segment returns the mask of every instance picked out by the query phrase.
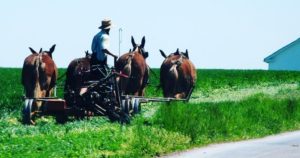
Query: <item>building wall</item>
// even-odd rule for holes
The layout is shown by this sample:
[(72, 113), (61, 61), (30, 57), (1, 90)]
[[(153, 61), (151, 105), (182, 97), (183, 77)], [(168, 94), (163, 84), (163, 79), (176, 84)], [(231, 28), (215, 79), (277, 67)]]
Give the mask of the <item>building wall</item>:
[(269, 70), (295, 70), (300, 71), (300, 43), (298, 43), (285, 50), (273, 58), (269, 64)]

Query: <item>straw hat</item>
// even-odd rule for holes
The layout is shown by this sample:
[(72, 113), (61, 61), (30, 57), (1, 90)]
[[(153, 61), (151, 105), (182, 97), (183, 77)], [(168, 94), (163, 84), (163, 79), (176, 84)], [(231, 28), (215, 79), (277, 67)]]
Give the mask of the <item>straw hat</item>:
[(104, 19), (103, 21), (102, 19), (102, 23), (100, 27), (98, 28), (101, 29), (110, 29), (112, 26), (111, 20), (108, 19)]

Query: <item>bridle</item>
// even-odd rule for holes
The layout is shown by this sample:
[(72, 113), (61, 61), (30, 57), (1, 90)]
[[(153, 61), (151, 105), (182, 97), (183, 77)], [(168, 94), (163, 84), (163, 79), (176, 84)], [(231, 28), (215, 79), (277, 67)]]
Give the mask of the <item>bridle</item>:
[(145, 49), (140, 47), (140, 45), (136, 45), (133, 49), (132, 53), (133, 52), (139, 52), (144, 58), (145, 60), (148, 56), (148, 52), (145, 51)]

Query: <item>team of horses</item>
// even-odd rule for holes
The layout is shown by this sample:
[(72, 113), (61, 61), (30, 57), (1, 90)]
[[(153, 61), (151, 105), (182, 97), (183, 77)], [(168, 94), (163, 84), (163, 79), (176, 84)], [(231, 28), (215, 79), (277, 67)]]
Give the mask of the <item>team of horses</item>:
[[(43, 51), (42, 49), (38, 52), (29, 47), (31, 53), (24, 61), (22, 72), (22, 82), (25, 92), (25, 97), (30, 98), (39, 98), (50, 97), (56, 84), (58, 73), (57, 68), (51, 54), (55, 51), (55, 45), (53, 45), (49, 51)], [(136, 43), (133, 37), (131, 37), (131, 41), (133, 48), (119, 57), (115, 63), (115, 70), (124, 75), (117, 78), (120, 90), (122, 94), (127, 95), (144, 96), (146, 87), (148, 82), (150, 69), (146, 61), (149, 53), (144, 49), (145, 43), (145, 37), (143, 37), (140, 44)], [(188, 51), (184, 52), (180, 52), (177, 48), (177, 51), (167, 56), (162, 50), (160, 50), (161, 54), (165, 59), (162, 64), (160, 70), (160, 87), (162, 88), (164, 97), (181, 98), (185, 98), (193, 87), (195, 86), (196, 78), (196, 70), (193, 64), (189, 59)], [(72, 60), (67, 69), (64, 91), (73, 91), (78, 92), (85, 82), (90, 79), (90, 69), (91, 55), (87, 51), (85, 57), (79, 58)], [(37, 102), (33, 104), (33, 113), (40, 110), (41, 103)]]

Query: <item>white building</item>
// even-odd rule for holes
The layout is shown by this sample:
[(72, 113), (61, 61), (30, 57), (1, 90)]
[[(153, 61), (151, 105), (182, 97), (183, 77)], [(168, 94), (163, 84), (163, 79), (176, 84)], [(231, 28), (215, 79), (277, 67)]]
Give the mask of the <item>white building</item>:
[(265, 62), (269, 64), (269, 70), (295, 70), (300, 71), (300, 38), (298, 38), (298, 39), (284, 47), (275, 52), (264, 59), (264, 63)]

